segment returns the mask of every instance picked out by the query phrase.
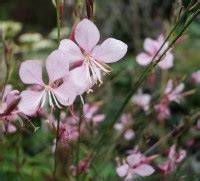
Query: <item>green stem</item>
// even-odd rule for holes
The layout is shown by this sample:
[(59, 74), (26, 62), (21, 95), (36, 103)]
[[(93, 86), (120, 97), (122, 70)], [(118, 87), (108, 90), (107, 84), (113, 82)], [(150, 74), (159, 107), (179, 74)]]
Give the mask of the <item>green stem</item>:
[[(79, 157), (80, 143), (81, 142), (80, 138), (81, 130), (81, 126), (83, 119), (83, 104), (81, 104), (81, 108), (79, 118), (78, 132), (79, 136), (78, 134), (77, 146), (76, 159), (76, 164), (78, 167), (79, 161)], [(78, 181), (79, 179), (79, 172), (77, 172), (76, 179)]]
[(60, 134), (59, 136), (60, 121), (60, 110), (58, 110), (58, 112), (56, 116), (57, 121), (56, 136), (56, 140), (55, 151), (54, 160), (54, 164), (53, 177), (55, 181), (56, 179), (57, 166), (58, 160), (58, 152), (57, 154), (58, 150), (58, 145)]
[(19, 177), (20, 179), (21, 177), (20, 169), (21, 165), (20, 156), (20, 151), (21, 139), (21, 135), (19, 131), (17, 133), (17, 138), (16, 153), (16, 172)]

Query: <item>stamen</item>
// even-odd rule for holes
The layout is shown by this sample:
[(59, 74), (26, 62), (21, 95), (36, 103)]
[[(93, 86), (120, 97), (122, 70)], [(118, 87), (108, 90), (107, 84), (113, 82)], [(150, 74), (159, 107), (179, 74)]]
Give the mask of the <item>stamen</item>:
[(41, 97), (42, 101), (40, 108), (41, 106), (41, 108), (44, 107), (46, 99), (46, 87), (43, 92)]
[(55, 103), (57, 107), (61, 109), (62, 108), (59, 104), (53, 92), (51, 92), (52, 95)]
[(49, 100), (49, 102), (50, 106), (54, 108), (53, 102), (52, 99), (50, 90), (48, 90)]

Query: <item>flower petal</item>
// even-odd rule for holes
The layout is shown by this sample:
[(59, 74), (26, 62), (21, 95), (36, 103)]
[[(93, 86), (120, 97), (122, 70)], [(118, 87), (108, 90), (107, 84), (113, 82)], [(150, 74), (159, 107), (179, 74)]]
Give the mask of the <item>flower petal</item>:
[(112, 38), (108, 38), (100, 45), (94, 48), (93, 52), (92, 50), (92, 55), (96, 60), (101, 61), (106, 63), (110, 63), (115, 62), (121, 59), (126, 54), (128, 46), (126, 44), (119, 40)]
[(121, 177), (125, 177), (127, 175), (129, 168), (128, 164), (123, 164), (125, 165), (122, 165), (118, 167), (117, 167), (116, 171), (119, 176)]
[(100, 38), (100, 34), (99, 31), (94, 23), (87, 19), (83, 19), (82, 21), (77, 24), (75, 31), (75, 38), (76, 42), (81, 46), (79, 47), (83, 48), (87, 53), (91, 53), (90, 52), (98, 42)]
[(72, 62), (82, 60), (84, 59), (84, 57), (80, 49), (72, 40), (68, 39), (63, 39), (65, 40), (61, 40), (60, 44), (58, 49), (65, 52), (66, 54), (67, 52), (67, 57), (70, 62), (70, 63), (74, 63)]
[(3, 91), (3, 94), (1, 95), (2, 99), (2, 102), (5, 102), (6, 100), (7, 95), (12, 91), (12, 85), (8, 84), (9, 85), (6, 85)]
[(22, 82), (26, 84), (35, 84), (44, 85), (42, 78), (42, 67), (40, 63), (38, 61), (34, 60), (28, 60), (22, 63), (21, 64), (19, 71), (19, 75)]
[(68, 79), (75, 84), (75, 88), (78, 95), (82, 95), (82, 94), (90, 89), (96, 82), (96, 81), (93, 77), (92, 79), (92, 83), (91, 85), (87, 79), (86, 74), (86, 69), (85, 65), (83, 65), (79, 67), (74, 69), (69, 72), (69, 76), (66, 78)]
[(19, 112), (21, 112), (25, 114), (30, 116), (36, 113), (39, 108), (40, 103), (43, 95), (43, 91), (37, 91), (39, 92), (28, 90), (24, 90), (26, 91), (22, 91), (20, 95), (21, 99), (18, 105)]
[(153, 55), (156, 53), (158, 49), (157, 50), (158, 46), (157, 48), (157, 42), (154, 40), (150, 38), (146, 38), (144, 41), (144, 50), (150, 54)]
[(168, 80), (164, 93), (167, 94), (168, 94), (172, 91), (173, 87), (173, 80), (171, 79), (169, 80)]
[(49, 83), (53, 83), (56, 80), (62, 78), (66, 75), (68, 74), (69, 68), (69, 62), (66, 54), (59, 50), (54, 50), (47, 58), (46, 63), (46, 67), (49, 78)]
[(148, 65), (151, 61), (153, 57), (150, 55), (146, 53), (141, 53), (137, 55), (136, 58), (136, 62), (140, 65), (144, 66)]
[(53, 89), (53, 93), (54, 93), (57, 99), (61, 105), (68, 106), (72, 105), (77, 95), (76, 92), (74, 88), (74, 84), (69, 81), (64, 81), (64, 83), (62, 85), (55, 89)]
[(158, 66), (162, 69), (168, 69), (172, 67), (173, 67), (173, 62), (174, 58), (172, 54), (171, 53), (167, 53), (164, 58), (165, 59), (161, 60), (162, 61), (158, 63)]
[(137, 167), (132, 170), (138, 175), (141, 176), (148, 176), (154, 173), (154, 171), (155, 171), (153, 167), (147, 164), (142, 164)]
[(127, 157), (127, 161), (128, 163), (131, 167), (136, 165), (140, 163), (141, 159), (141, 154), (137, 153), (139, 154), (133, 154)]

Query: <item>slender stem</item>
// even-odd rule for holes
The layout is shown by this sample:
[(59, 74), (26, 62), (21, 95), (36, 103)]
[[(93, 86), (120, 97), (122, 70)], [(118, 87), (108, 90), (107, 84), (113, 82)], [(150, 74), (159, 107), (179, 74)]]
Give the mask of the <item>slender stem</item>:
[(21, 139), (21, 135), (19, 131), (17, 133), (17, 138), (16, 153), (16, 172), (20, 179), (21, 175), (20, 170), (21, 165), (20, 160), (20, 149)]
[(54, 164), (53, 177), (55, 181), (56, 179), (57, 166), (58, 160), (57, 161), (58, 158), (58, 152), (57, 154), (58, 150), (58, 145), (60, 134), (59, 136), (60, 121), (60, 112), (58, 109), (58, 114), (56, 115), (57, 121), (56, 136), (56, 140), (55, 151), (54, 160)]
[[(78, 132), (79, 136), (78, 134), (77, 146), (76, 159), (76, 165), (78, 166), (79, 161), (79, 157), (80, 143), (81, 142), (80, 138), (81, 130), (81, 126), (83, 119), (84, 115), (83, 114), (83, 104), (81, 104), (80, 114), (79, 117)], [(77, 172), (76, 179), (78, 181), (79, 179), (79, 172)]]

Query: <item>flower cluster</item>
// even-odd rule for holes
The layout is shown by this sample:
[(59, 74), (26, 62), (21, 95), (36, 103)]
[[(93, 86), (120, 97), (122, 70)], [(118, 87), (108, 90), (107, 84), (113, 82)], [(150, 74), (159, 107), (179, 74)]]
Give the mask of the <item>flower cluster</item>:
[[(108, 74), (112, 69), (106, 64), (115, 62), (121, 59), (127, 53), (127, 45), (121, 41), (113, 38), (109, 38), (102, 43), (98, 44), (100, 37), (99, 29), (88, 19), (84, 19), (77, 24), (74, 32), (75, 42), (69, 39), (65, 39), (60, 42), (58, 49), (53, 51), (46, 59), (46, 68), (48, 76), (48, 83), (45, 83), (42, 78), (42, 64), (37, 60), (28, 60), (22, 63), (20, 67), (19, 74), (22, 82), (29, 85), (37, 86), (36, 90), (29, 86), (29, 89), (25, 90), (20, 94), (21, 100), (18, 107), (20, 112), (30, 116), (34, 114), (48, 102), (51, 108), (60, 108), (63, 106), (68, 106), (72, 105), (77, 95), (81, 95), (85, 92), (89, 91), (94, 84), (103, 83), (102, 78), (102, 72)], [(80, 66), (71, 69), (71, 64), (78, 64)]]

